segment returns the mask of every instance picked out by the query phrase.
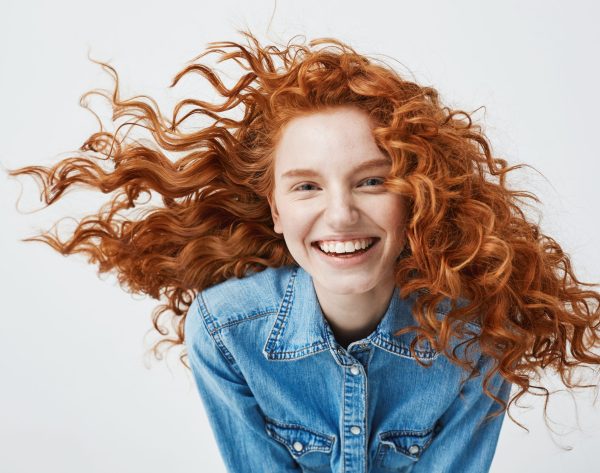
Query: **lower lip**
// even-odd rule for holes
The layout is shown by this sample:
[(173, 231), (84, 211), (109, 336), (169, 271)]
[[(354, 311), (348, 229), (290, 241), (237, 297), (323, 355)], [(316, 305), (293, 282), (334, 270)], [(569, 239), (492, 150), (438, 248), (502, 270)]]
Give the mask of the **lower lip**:
[(319, 247), (311, 245), (312, 248), (328, 263), (338, 267), (347, 267), (357, 265), (362, 263), (369, 259), (378, 245), (380, 240), (377, 240), (372, 246), (367, 249), (367, 251), (355, 254), (343, 254), (343, 256), (335, 256), (324, 253)]

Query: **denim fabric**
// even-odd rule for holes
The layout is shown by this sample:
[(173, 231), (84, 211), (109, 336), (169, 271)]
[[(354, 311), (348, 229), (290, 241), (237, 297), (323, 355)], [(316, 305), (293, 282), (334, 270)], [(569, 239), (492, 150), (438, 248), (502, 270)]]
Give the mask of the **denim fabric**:
[[(320, 308), (310, 275), (297, 265), (255, 272), (241, 279), (233, 278), (202, 291), (190, 306), (185, 325), (186, 345), (194, 378), (224, 462), (229, 472), (242, 473), (317, 472), (356, 473), (402, 472), (423, 473), (479, 473), (488, 471), (494, 454), (504, 414), (482, 424), (483, 417), (500, 409), (482, 390), (483, 375), (492, 365), (492, 360), (476, 351), (458, 352), (476, 363), (482, 375), (465, 381), (469, 374), (427, 345), (418, 347), (417, 356), (430, 363), (431, 367), (421, 367), (408, 350), (414, 331), (395, 338), (392, 333), (415, 322), (410, 310), (414, 298), (400, 299), (397, 287), (386, 312), (376, 328), (368, 337), (351, 343), (346, 349), (338, 343)], [(507, 399), (512, 385), (497, 374), (489, 388), (500, 398)], [(481, 329), (473, 323), (470, 328)]]

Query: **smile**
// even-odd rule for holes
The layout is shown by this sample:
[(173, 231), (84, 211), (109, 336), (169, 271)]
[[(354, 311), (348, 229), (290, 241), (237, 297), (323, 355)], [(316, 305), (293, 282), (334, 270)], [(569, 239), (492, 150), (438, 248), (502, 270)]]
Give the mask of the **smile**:
[(313, 244), (317, 246), (325, 253), (342, 254), (358, 252), (362, 250), (366, 250), (374, 244), (376, 240), (375, 238), (364, 238), (366, 239), (361, 239), (342, 241), (318, 241)]
[(364, 260), (370, 252), (371, 249), (379, 242), (379, 238), (370, 237), (372, 238), (367, 238), (343, 241), (317, 241), (312, 243), (312, 246), (323, 256), (330, 260), (352, 260), (358, 262)]

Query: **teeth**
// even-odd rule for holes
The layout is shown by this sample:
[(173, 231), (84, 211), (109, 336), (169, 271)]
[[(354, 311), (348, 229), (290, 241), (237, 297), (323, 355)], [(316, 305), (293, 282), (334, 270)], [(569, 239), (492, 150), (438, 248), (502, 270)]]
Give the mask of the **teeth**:
[(356, 240), (341, 242), (317, 242), (322, 251), (329, 253), (351, 253), (357, 250), (363, 249), (367, 248), (373, 244), (374, 240), (375, 239), (371, 238), (366, 239)]

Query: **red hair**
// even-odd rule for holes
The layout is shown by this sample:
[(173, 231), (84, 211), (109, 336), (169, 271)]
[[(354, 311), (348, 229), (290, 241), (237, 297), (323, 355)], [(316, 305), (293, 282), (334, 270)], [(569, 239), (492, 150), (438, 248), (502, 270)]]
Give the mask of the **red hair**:
[[(408, 200), (407, 248), (397, 263), (396, 280), (403, 298), (416, 290), (419, 294), (414, 307), (416, 337), (410, 350), (425, 339), (456, 363), (468, 368), (449, 348), (455, 336), (470, 345), (477, 341), (483, 353), (497, 360), (496, 368), (485, 376), (484, 392), (507, 407), (487, 389), (488, 380), (497, 372), (521, 389), (509, 404), (533, 389), (547, 390), (531, 383), (539, 369), (555, 369), (567, 387), (591, 387), (573, 382), (573, 370), (583, 364), (600, 365), (600, 356), (591, 351), (599, 344), (600, 294), (575, 276), (568, 254), (524, 214), (525, 198), (540, 202), (532, 193), (507, 187), (506, 174), (526, 165), (508, 166), (506, 161), (492, 155), (490, 142), (468, 113), (441, 105), (437, 90), (406, 80), (387, 65), (362, 55), (336, 39), (324, 38), (283, 47), (263, 46), (248, 32), (246, 45), (230, 42), (213, 43), (173, 78), (172, 88), (187, 74), (196, 73), (208, 80), (224, 100), (219, 104), (191, 98), (178, 102), (169, 121), (150, 97), (120, 98), (117, 72), (106, 63), (98, 63), (115, 77), (114, 91), (94, 90), (84, 95), (99, 94), (111, 101), (114, 121), (128, 117), (151, 132), (153, 142), (143, 144), (118, 134), (123, 122), (114, 134), (100, 130), (88, 138), (75, 156), (60, 161), (52, 167), (30, 166), (10, 171), (11, 175), (28, 174), (40, 179), (46, 205), (54, 203), (70, 185), (83, 185), (114, 194), (101, 213), (83, 218), (70, 238), (64, 242), (49, 232), (23, 241), (43, 241), (62, 254), (85, 253), (101, 272), (116, 271), (119, 282), (132, 292), (167, 298), (153, 313), (153, 326), (164, 337), (151, 349), (160, 359), (160, 346), (182, 345), (185, 314), (197, 292), (233, 276), (243, 277), (247, 271), (294, 264), (281, 235), (275, 233), (267, 199), (273, 190), (273, 150), (284, 124), (298, 115), (341, 105), (357, 106), (375, 120), (374, 136), (381, 149), (393, 159), (392, 172), (385, 184), (391, 192), (402, 193)], [(219, 54), (219, 61), (233, 61), (246, 70), (229, 89), (213, 69), (197, 61), (207, 54)], [(118, 216), (121, 210), (140, 207), (140, 195), (158, 193), (162, 199), (162, 207), (149, 207), (136, 218)], [(211, 124), (195, 131), (183, 131), (184, 122), (197, 113), (206, 117)], [(447, 298), (453, 305), (443, 321), (436, 317), (436, 306)], [(481, 334), (470, 333), (465, 321), (481, 325)], [(160, 323), (164, 316), (171, 321), (173, 332)], [(185, 154), (174, 161), (167, 156), (174, 152)], [(230, 111), (244, 112), (236, 119), (226, 114)], [(469, 303), (456, 304), (461, 297)]]

